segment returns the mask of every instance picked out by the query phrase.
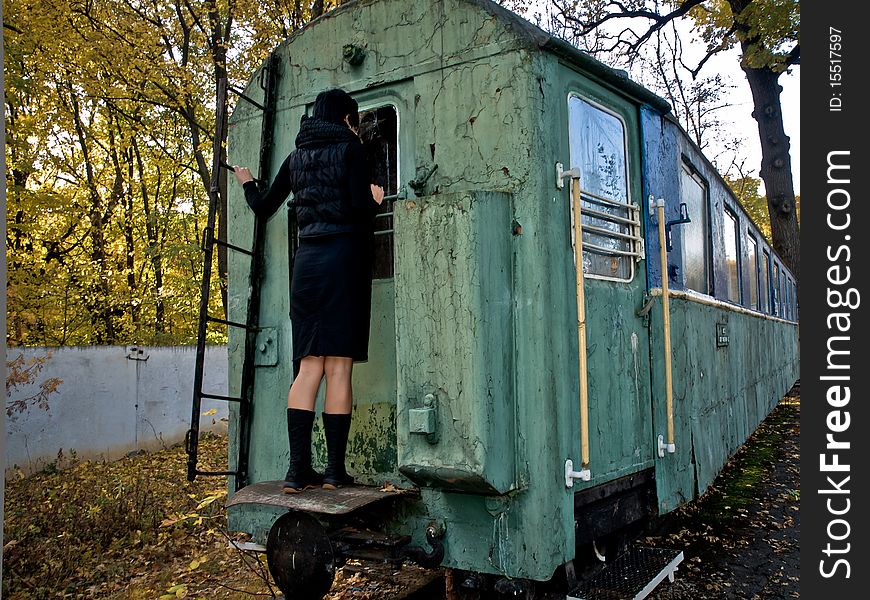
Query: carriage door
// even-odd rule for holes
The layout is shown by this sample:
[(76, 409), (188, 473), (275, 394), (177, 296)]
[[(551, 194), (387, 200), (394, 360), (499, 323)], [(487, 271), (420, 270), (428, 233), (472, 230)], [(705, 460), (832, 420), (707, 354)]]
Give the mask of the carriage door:
[[(600, 92), (594, 97), (570, 93), (568, 100), (570, 168), (580, 170), (582, 236), (586, 324), (589, 419), (589, 455), (592, 480), (588, 485), (598, 485), (654, 465), (650, 419), (649, 332), (647, 321), (636, 313), (643, 305), (646, 288), (646, 265), (643, 241), (638, 114), (636, 108), (618, 97)], [(573, 219), (578, 218), (571, 207), (571, 241), (573, 254)]]

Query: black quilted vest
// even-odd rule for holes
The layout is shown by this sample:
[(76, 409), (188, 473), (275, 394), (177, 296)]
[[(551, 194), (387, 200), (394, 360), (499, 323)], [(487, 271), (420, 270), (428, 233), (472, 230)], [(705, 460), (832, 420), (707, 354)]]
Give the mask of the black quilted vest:
[(364, 160), (359, 160), (363, 155), (361, 142), (349, 128), (317, 118), (303, 118), (296, 140), (296, 149), (287, 158), (290, 186), (294, 194), (294, 201), (300, 237), (314, 237), (344, 233), (371, 231), (371, 210), (358, 210), (354, 199), (363, 195), (372, 203), (368, 182), (367, 165)]

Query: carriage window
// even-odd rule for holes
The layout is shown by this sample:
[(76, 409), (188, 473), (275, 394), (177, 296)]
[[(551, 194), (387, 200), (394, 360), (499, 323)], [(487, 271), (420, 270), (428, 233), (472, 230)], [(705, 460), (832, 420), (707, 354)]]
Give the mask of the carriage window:
[(784, 270), (780, 266), (780, 274), (778, 280), (778, 287), (779, 291), (778, 295), (780, 299), (780, 313), (783, 318), (788, 318), (786, 317), (788, 310), (788, 300), (787, 295), (785, 292), (785, 274)]
[(770, 256), (768, 251), (764, 249), (763, 256), (763, 262), (761, 270), (761, 283), (760, 288), (761, 296), (761, 308), (762, 312), (769, 313), (771, 310), (771, 306), (770, 302), (771, 296), (769, 277), (770, 277)]
[[(587, 275), (627, 281), (633, 278), (635, 261), (641, 257), (640, 242), (639, 208), (629, 204), (625, 130), (623, 122), (617, 117), (576, 96), (569, 96), (569, 124), (570, 166), (580, 170), (584, 271)], [(573, 245), (573, 205), (571, 211)]]
[(796, 286), (795, 282), (792, 280), (790, 283), (790, 289), (792, 301), (792, 311), (791, 316), (792, 320), (797, 321), (798, 317), (798, 302)]
[(790, 283), (790, 287), (792, 300), (792, 320), (797, 321), (798, 319), (798, 302), (796, 284), (793, 279)]
[(724, 239), (725, 259), (726, 281), (726, 289), (727, 299), (736, 303), (740, 303), (740, 268), (738, 256), (738, 222), (736, 217), (727, 207), (724, 212)]
[(791, 299), (788, 278), (783, 274), (782, 292), (783, 302), (784, 306), (783, 313), (784, 318), (789, 319), (791, 314)]
[(360, 134), (372, 171), (372, 182), (383, 187), (385, 191), (385, 199), (378, 211), (375, 222), (375, 249), (373, 275), (375, 279), (393, 278), (393, 202), (398, 191), (398, 119), (396, 107), (389, 105), (361, 111), (359, 115), (360, 123)]
[(710, 280), (709, 276), (710, 266), (709, 250), (707, 186), (705, 181), (692, 172), (689, 168), (683, 165), (681, 180), (681, 194), (680, 201), (686, 204), (691, 222), (681, 225), (679, 231), (682, 237), (681, 251), (682, 255), (683, 283), (685, 287), (705, 294), (710, 294)]
[(758, 286), (759, 282), (759, 269), (757, 247), (757, 243), (752, 234), (748, 233), (747, 237), (748, 243), (748, 247), (747, 251), (748, 255), (749, 275), (749, 297), (750, 309), (755, 310), (759, 310)]
[(778, 264), (774, 262), (773, 266), (772, 289), (773, 292), (772, 297), (772, 314), (779, 316), (781, 315), (780, 299), (780, 276)]
[(790, 318), (790, 313), (791, 309), (790, 302), (790, 297), (787, 278), (783, 274), (781, 288), (781, 293), (783, 300), (782, 302), (783, 306), (783, 318), (788, 319)]

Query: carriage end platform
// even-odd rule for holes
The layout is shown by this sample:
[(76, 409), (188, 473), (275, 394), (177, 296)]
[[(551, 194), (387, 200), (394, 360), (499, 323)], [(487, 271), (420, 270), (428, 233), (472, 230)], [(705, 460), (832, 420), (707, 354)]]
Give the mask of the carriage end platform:
[(419, 491), (413, 488), (402, 489), (389, 485), (379, 487), (356, 485), (347, 486), (332, 490), (325, 490), (321, 488), (311, 488), (298, 493), (288, 494), (282, 491), (282, 481), (266, 481), (246, 486), (233, 495), (226, 503), (227, 507), (245, 504), (257, 504), (281, 507), (286, 509), (320, 514), (337, 515), (344, 515), (375, 503), (399, 497), (412, 498), (419, 497)]

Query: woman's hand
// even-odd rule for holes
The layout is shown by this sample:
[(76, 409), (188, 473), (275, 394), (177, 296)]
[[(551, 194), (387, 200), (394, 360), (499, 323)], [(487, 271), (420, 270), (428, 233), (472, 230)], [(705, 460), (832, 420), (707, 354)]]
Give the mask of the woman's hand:
[(233, 171), (236, 178), (239, 184), (243, 185), (248, 182), (254, 180), (250, 170), (245, 167), (233, 166)]
[(372, 184), (370, 186), (373, 198), (378, 205), (381, 205), (384, 199), (385, 194), (384, 189), (380, 186)]

